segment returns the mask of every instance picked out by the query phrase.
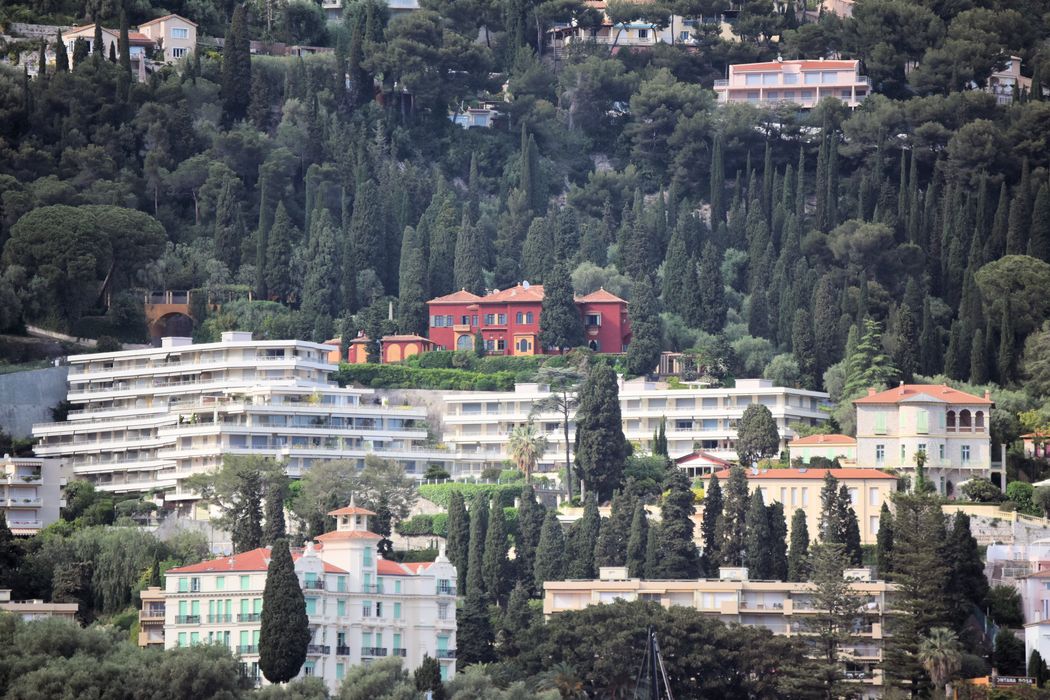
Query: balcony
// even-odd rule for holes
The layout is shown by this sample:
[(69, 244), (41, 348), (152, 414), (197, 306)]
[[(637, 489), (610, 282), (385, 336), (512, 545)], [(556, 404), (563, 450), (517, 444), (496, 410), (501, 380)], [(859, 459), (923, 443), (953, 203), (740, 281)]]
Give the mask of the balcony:
[(387, 649), (379, 647), (366, 647), (362, 649), (362, 657), (387, 657)]
[(336, 646), (336, 655), (343, 656), (349, 656), (351, 653), (351, 648), (348, 646)]
[(407, 649), (403, 648), (394, 648), (392, 651), (392, 655), (395, 656), (405, 658), (407, 657)]
[(327, 655), (331, 653), (331, 648), (329, 645), (307, 644), (307, 655)]
[(239, 645), (235, 648), (238, 654), (258, 654), (258, 645)]
[(201, 616), (199, 615), (180, 615), (176, 616), (175, 621), (176, 624), (199, 624), (201, 620)]
[(436, 653), (438, 659), (456, 659), (456, 649), (438, 649)]
[(249, 613), (247, 614), (237, 614), (237, 622), (255, 622), (261, 620), (261, 613)]
[(141, 622), (163, 622), (165, 617), (165, 612), (163, 608), (158, 610), (141, 610), (139, 618)]
[(449, 585), (438, 585), (437, 590), (437, 595), (445, 595), (456, 596), (456, 587)]
[(366, 584), (362, 586), (362, 593), (373, 593), (380, 594), (384, 593), (383, 586), (378, 584)]
[(305, 590), (325, 590), (325, 582), (322, 580), (315, 580), (313, 581), (305, 581), (301, 587)]
[(207, 615), (207, 622), (212, 624), (221, 623), (231, 623), (233, 615)]

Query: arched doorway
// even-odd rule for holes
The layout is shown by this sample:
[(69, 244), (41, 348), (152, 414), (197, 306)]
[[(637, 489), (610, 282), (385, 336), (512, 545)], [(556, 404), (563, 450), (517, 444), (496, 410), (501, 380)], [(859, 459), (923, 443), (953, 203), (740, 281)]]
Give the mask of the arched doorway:
[(188, 337), (192, 336), (194, 325), (193, 319), (187, 315), (180, 313), (169, 313), (159, 318), (151, 324), (150, 329), (151, 344), (158, 345), (161, 338), (175, 336)]

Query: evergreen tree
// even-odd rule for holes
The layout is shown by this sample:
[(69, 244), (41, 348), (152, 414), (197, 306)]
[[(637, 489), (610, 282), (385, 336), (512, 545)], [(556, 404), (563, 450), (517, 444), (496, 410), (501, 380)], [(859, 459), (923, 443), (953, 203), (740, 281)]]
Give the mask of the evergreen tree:
[(336, 230), (327, 209), (322, 209), (319, 214), (313, 217), (307, 256), (309, 262), (303, 282), (301, 313), (315, 325), (319, 319), (335, 317), (338, 307), (339, 286), (336, 282), (341, 262), (338, 253)]
[(82, 37), (78, 37), (74, 42), (72, 56), (72, 66), (74, 69), (82, 65), (83, 63), (88, 57), (90, 50), (88, 42)]
[(685, 473), (678, 469), (672, 469), (665, 483), (666, 493), (664, 497), (661, 512), (659, 551), (659, 558), (655, 571), (646, 571), (647, 576), (651, 578), (672, 579), (686, 579), (695, 578), (700, 575), (700, 565), (699, 554), (693, 540), (694, 528), (692, 517), (695, 512), (693, 493)]
[(783, 504), (776, 500), (766, 508), (769, 525), (770, 538), (771, 566), (770, 577), (775, 580), (788, 581), (788, 571), (787, 526)]
[(69, 59), (65, 43), (60, 30), (56, 34), (55, 50), (56, 58), (56, 74), (68, 72), (70, 68)]
[(263, 543), (271, 546), (279, 540), (286, 538), (285, 503), (288, 493), (288, 480), (283, 477), (276, 477), (268, 479), (266, 496), (265, 527), (263, 538)]
[(1013, 325), (1013, 319), (1010, 312), (1009, 299), (1001, 319), (999, 336), (1000, 342), (997, 358), (997, 367), (999, 383), (1003, 385), (1011, 383), (1014, 377), (1015, 353), (1015, 333)]
[[(530, 597), (525, 586), (520, 580), (510, 594), (506, 610), (501, 617), (499, 625), (498, 642), (498, 655), (501, 659), (508, 660), (517, 656), (526, 648), (527, 640), (527, 635), (534, 621), (535, 616), (530, 604)], [(534, 585), (530, 581), (529, 588)]]
[(502, 603), (512, 586), (508, 556), (508, 545), (506, 524), (504, 511), (495, 497), (492, 504), (486, 530), (482, 566), (482, 571), (485, 589), (488, 596), (493, 602)]
[[(375, 272), (383, 283), (384, 289), (393, 289), (393, 281), (386, 278), (386, 267), (385, 252), (387, 247), (384, 237), (384, 225), (383, 209), (379, 191), (374, 180), (359, 174), (360, 181), (354, 195), (353, 211), (348, 228), (348, 256), (346, 261), (357, 274), (369, 269)], [(361, 299), (359, 303), (363, 304), (371, 300)]]
[(649, 526), (644, 506), (640, 501), (636, 505), (631, 525), (626, 554), (626, 562), (629, 576), (633, 578), (646, 578), (648, 572), (645, 568), (646, 550), (648, 542), (648, 532)]
[(813, 330), (813, 325), (809, 313), (804, 309), (798, 309), (795, 313), (792, 329), (792, 352), (799, 366), (801, 383), (804, 388), (811, 389), (818, 387), (820, 383), (818, 376), (818, 363), (816, 353), (816, 345)]
[(1050, 188), (1045, 184), (1039, 188), (1035, 201), (1032, 217), (1028, 255), (1050, 263)]
[(594, 363), (579, 393), (579, 405), (576, 415), (575, 469), (583, 487), (594, 491), (599, 499), (608, 499), (621, 482), (625, 461), (630, 451), (630, 446), (623, 434), (616, 374), (610, 366), (604, 363)]
[(542, 593), (544, 581), (559, 581), (565, 578), (566, 563), (564, 559), (565, 551), (565, 541), (562, 527), (553, 511), (548, 511), (544, 520), (535, 557), (535, 574), (534, 581), (536, 590)]
[(1050, 670), (1040, 654), (1038, 650), (1033, 650), (1029, 658), (1027, 669), (1027, 675), (1035, 680), (1037, 688), (1043, 688), (1048, 678), (1050, 678)]
[(661, 456), (667, 458), (669, 457), (668, 450), (668, 445), (666, 435), (666, 417), (661, 417), (661, 420), (656, 431), (654, 432), (653, 447), (652, 452), (654, 456)]
[(979, 328), (975, 332), (973, 336), (970, 355), (969, 382), (975, 385), (982, 385), (988, 383), (989, 377), (988, 366), (985, 347), (986, 343), (985, 337), (983, 329)]
[(127, 93), (132, 77), (132, 69), (130, 56), (129, 24), (125, 7), (121, 7), (120, 14), (119, 47), (119, 62), (121, 73), (123, 80), (119, 83), (122, 99), (127, 100)]
[(401, 332), (420, 335), (426, 333), (428, 327), (427, 296), (425, 284), (427, 278), (424, 251), (416, 231), (411, 227), (406, 227), (403, 235), (399, 271), (398, 327)]
[(425, 653), (420, 665), (414, 672), (413, 679), (416, 690), (421, 693), (429, 693), (430, 700), (445, 700), (446, 696), (441, 674), (440, 663), (427, 653)]
[(575, 302), (569, 270), (564, 264), (559, 264), (545, 278), (545, 285), (540, 317), (540, 332), (539, 341), (546, 348), (556, 348), (561, 351), (581, 346), (585, 343), (583, 322)]
[(486, 594), (483, 567), (484, 555), (488, 521), (488, 501), (483, 494), (479, 493), (473, 498), (470, 509), (470, 522), (468, 540), (468, 549), (466, 585), (465, 591), (467, 596), (476, 596), (484, 599)]
[(848, 507), (845, 520), (845, 528), (843, 537), (844, 549), (849, 564), (853, 567), (860, 567), (863, 563), (863, 552), (861, 542), (858, 519), (854, 510), (852, 507)]
[(766, 580), (772, 577), (772, 563), (771, 536), (768, 519), (760, 487), (756, 488), (751, 495), (749, 508), (746, 521), (746, 553), (745, 560), (748, 571), (749, 577), (760, 580)]
[(596, 499), (592, 492), (584, 498), (584, 512), (573, 533), (573, 540), (571, 544), (572, 557), (567, 564), (567, 574), (568, 578), (591, 579), (597, 577), (597, 569), (595, 561), (595, 554), (602, 527)]
[(437, 297), (454, 291), (454, 260), (456, 239), (460, 223), (454, 198), (443, 181), (439, 181), (438, 187), (421, 221), (420, 229), (424, 219), (427, 223), (426, 230), (429, 237), (428, 247), (429, 253), (428, 265), (429, 283), (429, 295)]
[(658, 305), (651, 279), (646, 275), (634, 281), (631, 303), (628, 308), (628, 314), (632, 334), (626, 357), (627, 371), (635, 375), (646, 375), (653, 371), (659, 362), (661, 350), (662, 328)]
[(725, 566), (744, 566), (746, 539), (746, 524), (749, 499), (747, 478), (743, 467), (735, 466), (731, 468), (724, 495), (722, 517), (718, 520), (720, 565)]
[(892, 363), (899, 371), (902, 380), (907, 383), (912, 381), (915, 373), (918, 369), (918, 359), (919, 341), (917, 335), (915, 320), (910, 307), (907, 303), (902, 303), (897, 312), (896, 333), (896, 348), (892, 356)]
[(844, 569), (849, 566), (848, 559), (840, 543), (822, 543), (814, 546), (810, 554), (811, 566), (813, 616), (807, 616), (806, 627), (812, 636), (815, 649), (817, 678), (822, 688), (821, 697), (832, 698), (847, 696), (851, 693), (854, 686), (845, 680), (843, 651), (853, 643), (853, 629), (861, 619), (863, 599), (854, 592), (852, 583), (843, 577)]
[(841, 348), (839, 338), (835, 330), (839, 320), (839, 315), (835, 282), (832, 274), (828, 273), (821, 276), (814, 293), (812, 305), (813, 312), (814, 346), (816, 358), (815, 377), (821, 379), (825, 370), (840, 359)]
[(923, 302), (923, 323), (919, 341), (920, 351), (920, 368), (923, 375), (932, 376), (940, 372), (940, 363), (942, 356), (941, 347), (940, 330), (932, 316), (930, 298), (926, 297)]
[(225, 264), (232, 271), (238, 269), (240, 262), (241, 247), (245, 234), (242, 214), (240, 209), (241, 189), (238, 181), (233, 175), (224, 179), (216, 205), (214, 237), (216, 257)]
[(526, 484), (522, 490), (518, 512), (518, 520), (517, 535), (515, 543), (515, 559), (514, 563), (517, 570), (517, 576), (518, 584), (524, 586), (527, 591), (531, 592), (533, 587), (535, 555), (546, 510), (544, 506), (536, 500), (534, 489), (530, 484)]
[(0, 586), (8, 589), (12, 588), (17, 575), (22, 557), (22, 549), (16, 541), (8, 525), (6, 513), (0, 511)]
[(538, 148), (532, 135), (527, 132), (526, 125), (523, 121), (521, 136), (520, 187), (525, 194), (525, 200), (529, 209), (537, 216), (543, 216), (546, 212), (547, 199), (540, 169)]
[(686, 238), (686, 219), (684, 219), (673, 229), (666, 253), (664, 263), (662, 298), (664, 308), (685, 318), (689, 315), (690, 291), (694, 278), (690, 266), (693, 262), (688, 250)]
[(945, 593), (950, 619), (954, 621), (957, 630), (962, 630), (974, 607), (983, 605), (989, 589), (988, 582), (984, 574), (984, 566), (977, 542), (971, 532), (970, 516), (958, 510), (953, 518), (944, 549), (949, 568), (947, 581), (948, 587)]
[(234, 10), (225, 38), (222, 63), (220, 92), (222, 97), (224, 118), (227, 124), (245, 118), (250, 102), (251, 68), (250, 42), (246, 6), (239, 3)]
[(716, 133), (713, 140), (711, 165), (709, 178), (710, 184), (709, 200), (711, 209), (711, 227), (713, 231), (725, 218), (724, 190), (725, 184), (725, 176), (723, 146), (723, 139), (720, 133)]
[(629, 539), (630, 527), (632, 521), (636, 499), (630, 492), (618, 491), (612, 499), (610, 517), (602, 523), (595, 548), (594, 563), (595, 569), (605, 566), (623, 566), (626, 562), (626, 552)]
[(91, 50), (92, 54), (100, 61), (105, 58), (105, 43), (103, 37), (102, 25), (97, 16), (93, 17), (94, 22), (93, 31), (93, 36)]
[(750, 300), (748, 320), (748, 334), (757, 338), (769, 338), (771, 334), (769, 320), (769, 313), (767, 303), (767, 296), (764, 288), (759, 287), (753, 291), (750, 296)]
[(1010, 205), (1006, 244), (1006, 255), (1022, 255), (1027, 252), (1030, 226), (1032, 222), (1031, 217), (1031, 204), (1027, 188), (1022, 181)]
[(468, 594), (464, 603), (457, 615), (457, 663), (465, 667), (477, 663), (490, 663), (494, 658), (494, 632), (488, 608), (483, 594), (478, 591), (473, 591)]
[(454, 273), (454, 287), (458, 290), (462, 289), (479, 295), (484, 292), (484, 281), (482, 257), (484, 253), (480, 238), (480, 232), (476, 224), (471, 222), (469, 211), (465, 209), (461, 225), (458, 231), (455, 248)]
[[(721, 333), (725, 323), (728, 306), (725, 296), (724, 281), (721, 269), (722, 255), (710, 240), (704, 245), (699, 266), (697, 287), (699, 291), (701, 316), (699, 326), (704, 331), (713, 334)], [(697, 266), (693, 265), (694, 271)]]
[(264, 482), (262, 474), (258, 470), (246, 469), (238, 472), (236, 476), (237, 484), (237, 503), (231, 515), (231, 524), (230, 531), (234, 553), (239, 553), (255, 549), (263, 545), (263, 529), (262, 525), (263, 509), (263, 492)]
[(466, 591), (469, 552), (470, 532), (470, 521), (466, 510), (462, 493), (457, 490), (451, 493), (448, 511), (446, 549), (449, 560), (457, 568), (457, 588), (461, 593)]
[(770, 411), (766, 406), (759, 404), (752, 404), (747, 407), (738, 423), (736, 449), (741, 466), (754, 467), (761, 459), (775, 456), (780, 445), (780, 439), (776, 424)]
[(841, 518), (841, 512), (839, 508), (839, 482), (829, 468), (825, 473), (820, 494), (821, 509), (819, 524), (819, 541), (843, 544), (842, 537), (845, 525)]
[(508, 194), (505, 211), (501, 215), (494, 246), (496, 259), (495, 280), (496, 285), (501, 288), (512, 286), (522, 280), (523, 245), (526, 240), (532, 219), (523, 190), (515, 189)]
[(876, 537), (876, 567), (878, 578), (885, 580), (890, 580), (893, 569), (894, 518), (887, 504), (883, 502), (880, 512), (878, 531)]
[(259, 639), (259, 668), (270, 683), (286, 683), (297, 676), (305, 661), (311, 636), (304, 598), (286, 539), (278, 539), (271, 550), (264, 590)]
[(892, 364), (882, 345), (880, 324), (867, 317), (864, 321), (863, 333), (857, 345), (846, 359), (846, 380), (842, 395), (849, 397), (861, 396), (869, 388), (887, 384), (897, 377), (898, 371)]
[(701, 529), (703, 544), (703, 562), (705, 571), (712, 572), (721, 564), (719, 530), (719, 521), (722, 517), (723, 505), (722, 491), (717, 475), (712, 475), (704, 495), (704, 511), (701, 524)]
[(291, 264), (293, 248), (293, 240), (297, 241), (302, 236), (290, 219), (283, 202), (278, 202), (273, 222), (267, 240), (263, 271), (265, 287), (269, 297), (286, 303), (291, 297), (296, 287), (291, 275)]
[(809, 573), (809, 538), (806, 512), (800, 508), (793, 513), (791, 524), (790, 546), (788, 552), (788, 570), (787, 579), (795, 582), (807, 580)]

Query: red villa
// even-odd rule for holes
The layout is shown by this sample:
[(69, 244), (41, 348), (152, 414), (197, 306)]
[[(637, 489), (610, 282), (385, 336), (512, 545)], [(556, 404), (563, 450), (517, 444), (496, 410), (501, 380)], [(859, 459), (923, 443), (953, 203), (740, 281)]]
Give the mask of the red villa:
[[(542, 286), (525, 282), (515, 287), (481, 296), (463, 290), (428, 301), (430, 340), (445, 350), (473, 350), (475, 334), (481, 331), (486, 351), (492, 354), (517, 355), (546, 354), (539, 342), (540, 316), (544, 292)], [(575, 299), (584, 322), (586, 345), (597, 352), (616, 353), (624, 352), (631, 336), (627, 314), (627, 302), (603, 289)]]

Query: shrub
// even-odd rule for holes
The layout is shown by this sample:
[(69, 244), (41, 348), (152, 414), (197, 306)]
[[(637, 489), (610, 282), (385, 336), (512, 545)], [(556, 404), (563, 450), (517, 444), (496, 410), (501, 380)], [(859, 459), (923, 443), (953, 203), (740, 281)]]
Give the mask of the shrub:
[(1017, 627), (1023, 625), (1022, 601), (1019, 593), (1011, 586), (997, 585), (990, 588), (986, 596), (985, 604), (992, 619), (999, 625)]
[(458, 482), (449, 482), (438, 484), (421, 484), (418, 488), (420, 496), (435, 503), (445, 509), (449, 508), (449, 502), (452, 492), (460, 492), (468, 504), (476, 494), (482, 493), (490, 498), (494, 495), (498, 495), (500, 503), (505, 506), (513, 506), (514, 500), (521, 492), (521, 484), (489, 484)]
[(355, 384), (376, 388), (404, 388), (450, 390), (494, 390), (507, 391), (513, 389), (514, 375), (508, 372), (487, 375), (472, 371), (459, 369), (425, 369), (403, 364), (390, 365), (378, 364), (343, 364), (335, 375), (340, 386)]
[(966, 498), (972, 501), (980, 503), (998, 503), (1002, 501), (1004, 497), (1000, 489), (989, 481), (981, 478), (974, 478), (961, 486), (960, 490)]

